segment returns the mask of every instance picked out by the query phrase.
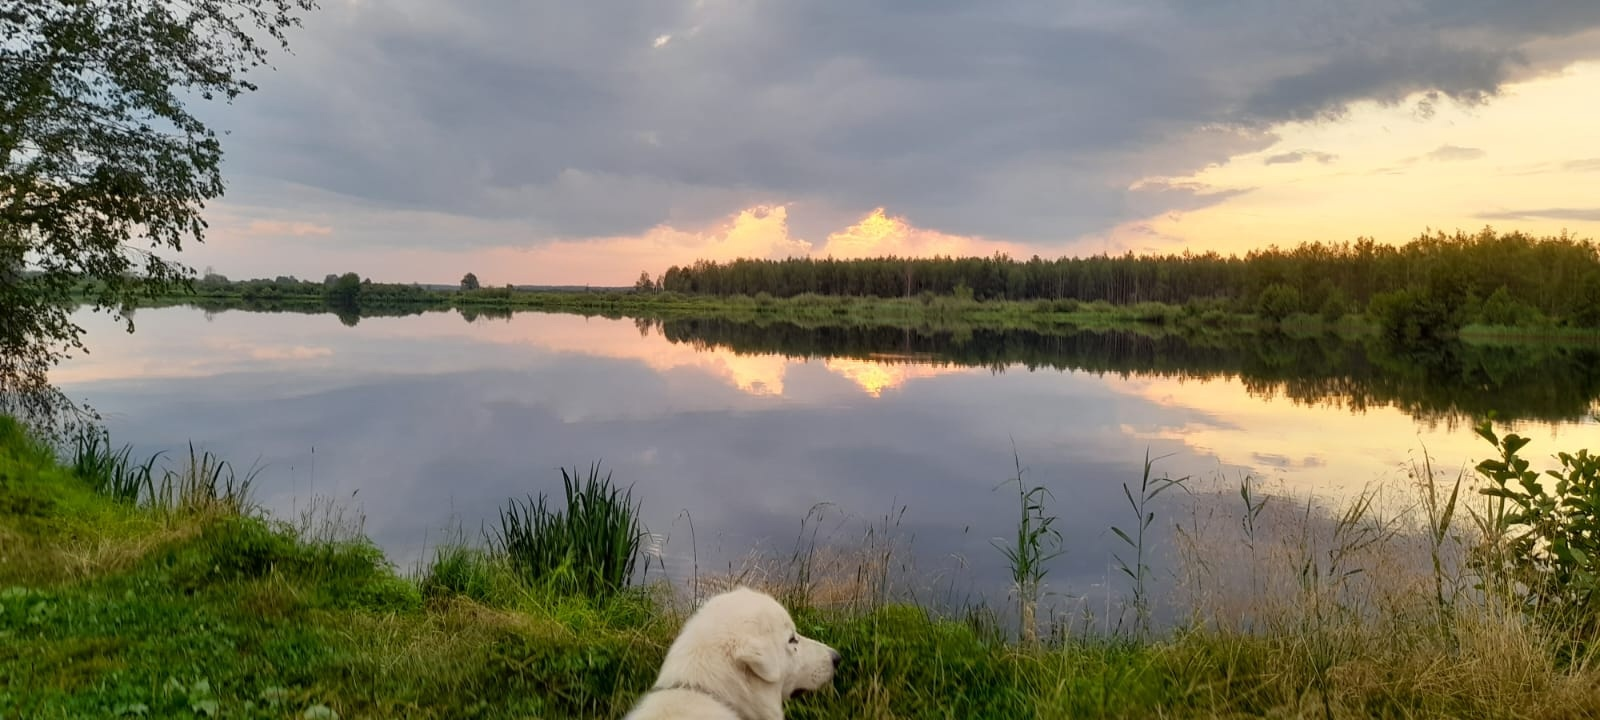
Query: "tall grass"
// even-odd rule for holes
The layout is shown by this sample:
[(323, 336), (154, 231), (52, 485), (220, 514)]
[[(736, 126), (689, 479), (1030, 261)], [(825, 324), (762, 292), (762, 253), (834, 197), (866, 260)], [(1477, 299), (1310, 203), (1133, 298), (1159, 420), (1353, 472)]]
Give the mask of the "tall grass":
[(496, 594), (497, 564), (493, 556), (483, 549), (470, 546), (459, 534), (455, 541), (443, 543), (436, 548), (431, 562), (427, 564), (420, 575), (419, 586), (424, 597), (442, 597), (461, 596), (480, 602), (490, 602)]
[(188, 514), (204, 512), (218, 512), (226, 514), (245, 514), (251, 509), (250, 488), (263, 468), (253, 467), (241, 474), (228, 462), (210, 451), (199, 451), (190, 442), (187, 456), (180, 458), (177, 467), (162, 466), (158, 475), (157, 464), (165, 453), (155, 453), (142, 463), (132, 461), (132, 444), (114, 450), (105, 429), (92, 427), (76, 434), (69, 449), (70, 469), (94, 491), (121, 503), (148, 507), (166, 514)]
[(529, 584), (542, 584), (595, 597), (609, 596), (627, 587), (633, 577), (645, 534), (640, 529), (638, 507), (632, 500), (631, 490), (613, 486), (610, 472), (602, 478), (598, 464), (594, 464), (586, 476), (561, 468), (565, 507), (553, 508), (544, 492), (523, 502), (513, 498), (500, 513), (500, 528), (491, 543)]
[(198, 452), (192, 442), (188, 446), (188, 455), (181, 460), (178, 467), (165, 470), (160, 481), (154, 484), (145, 502), (162, 513), (179, 515), (209, 513), (236, 515), (248, 514), (252, 509), (250, 494), (251, 488), (263, 468), (254, 466), (242, 473), (236, 472), (232, 464), (208, 450)]
[(1015, 475), (1000, 485), (1016, 483), (1019, 513), (1014, 535), (1008, 544), (994, 543), (1006, 558), (1010, 568), (1019, 611), (1019, 636), (1025, 644), (1034, 644), (1038, 641), (1036, 611), (1042, 582), (1048, 571), (1047, 562), (1063, 554), (1061, 533), (1052, 526), (1059, 517), (1045, 514), (1044, 500), (1051, 497), (1048, 489), (1042, 486), (1028, 487), (1024, 482), (1020, 458), (1014, 450)]
[[(1231, 673), (1247, 667), (1258, 682), (1255, 701), (1235, 695), (1235, 703), (1293, 707), (1322, 717), (1393, 716), (1579, 717), (1600, 712), (1600, 695), (1594, 694), (1597, 650), (1593, 608), (1572, 600), (1583, 586), (1562, 579), (1558, 553), (1536, 549), (1555, 546), (1564, 533), (1568, 544), (1582, 543), (1585, 512), (1565, 524), (1529, 515), (1527, 507), (1581, 509), (1588, 467), (1579, 454), (1562, 453), (1564, 468), (1544, 475), (1566, 479), (1563, 498), (1540, 505), (1537, 476), (1516, 453), (1527, 443), (1510, 435), (1510, 442), (1480, 430), (1502, 453), (1478, 467), (1485, 479), (1473, 493), (1463, 470), (1453, 477), (1436, 469), (1427, 451), (1409, 466), (1412, 496), (1388, 497), (1371, 488), (1333, 507), (1309, 499), (1297, 504), (1266, 494), (1248, 478), (1238, 486), (1244, 512), (1224, 512), (1221, 495), (1200, 496), (1179, 536), (1182, 602), (1192, 609), (1194, 621), (1173, 640), (1185, 654), (1199, 652)], [(1574, 572), (1587, 553), (1572, 554)]]
[(1135, 614), (1135, 634), (1142, 639), (1149, 633), (1151, 612), (1148, 584), (1151, 573), (1146, 557), (1148, 532), (1156, 517), (1151, 505), (1160, 494), (1174, 487), (1182, 487), (1189, 478), (1152, 477), (1153, 462), (1147, 449), (1140, 484), (1140, 491), (1136, 497), (1126, 482), (1122, 484), (1125, 496), (1136, 519), (1132, 536), (1120, 527), (1114, 526), (1110, 529), (1133, 553), (1134, 560), (1131, 564), (1119, 554), (1113, 555), (1120, 571), (1129, 578), (1132, 584), (1132, 603)]
[(71, 451), (71, 469), (76, 476), (88, 483), (94, 491), (123, 503), (134, 504), (154, 487), (154, 467), (160, 455), (156, 454), (142, 464), (136, 464), (131, 460), (132, 444), (113, 450), (108, 433), (99, 428), (82, 428), (73, 437)]
[(1460, 536), (1452, 532), (1466, 470), (1462, 468), (1445, 492), (1438, 479), (1438, 473), (1434, 470), (1431, 458), (1424, 447), (1422, 463), (1412, 462), (1409, 474), (1418, 491), (1419, 503), (1426, 525), (1425, 530), (1429, 548), (1429, 554), (1439, 626), (1442, 631), (1449, 632), (1449, 617), (1460, 589), (1458, 583), (1451, 582), (1452, 573), (1447, 572), (1447, 554), (1452, 549), (1459, 551)]

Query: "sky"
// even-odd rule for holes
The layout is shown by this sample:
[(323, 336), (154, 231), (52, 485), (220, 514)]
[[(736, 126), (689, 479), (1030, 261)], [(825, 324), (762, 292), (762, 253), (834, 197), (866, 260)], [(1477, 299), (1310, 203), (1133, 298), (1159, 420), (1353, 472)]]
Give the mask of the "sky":
[(377, 281), (454, 283), (471, 271), (484, 283), (622, 285), (701, 258), (962, 254), (1054, 257), (1109, 252), (1247, 251), (1258, 246), (1373, 239), (1400, 244), (1427, 230), (1496, 229), (1600, 237), (1600, 133), (1600, 3), (1589, 0), (985, 0), (612, 0), (556, 4), (501, 0), (324, 0), (270, 71), (252, 75), (260, 90), (233, 103), (196, 109), (225, 135), (227, 196), (209, 205), (207, 242), (182, 254), (185, 263), (238, 278), (358, 272)]

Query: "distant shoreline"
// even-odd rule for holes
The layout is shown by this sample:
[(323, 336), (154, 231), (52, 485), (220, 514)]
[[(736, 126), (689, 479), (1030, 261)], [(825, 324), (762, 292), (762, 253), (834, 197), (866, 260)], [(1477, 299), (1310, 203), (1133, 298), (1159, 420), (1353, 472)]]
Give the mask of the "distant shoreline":
[[(758, 322), (790, 322), (811, 327), (872, 325), (913, 329), (1026, 329), (1046, 332), (1091, 329), (1176, 332), (1221, 335), (1276, 333), (1302, 337), (1335, 336), (1351, 340), (1377, 335), (1380, 325), (1364, 313), (1348, 313), (1334, 320), (1307, 313), (1296, 313), (1279, 320), (1223, 309), (1218, 302), (1201, 300), (1185, 304), (1146, 302), (1128, 305), (1071, 300), (975, 300), (944, 296), (886, 299), (869, 297), (802, 295), (788, 298), (697, 295), (655, 291), (562, 289), (533, 291), (498, 288), (469, 291), (416, 288), (402, 297), (380, 295), (351, 304), (334, 303), (321, 294), (254, 295), (238, 292), (168, 293), (139, 299), (132, 308), (189, 306), (216, 311), (292, 312), (346, 314), (367, 317), (441, 310), (481, 313), (547, 312), (652, 319), (700, 318)], [(1472, 323), (1462, 327), (1455, 338), (1471, 344), (1565, 344), (1600, 345), (1600, 329), (1541, 324), (1495, 325)]]

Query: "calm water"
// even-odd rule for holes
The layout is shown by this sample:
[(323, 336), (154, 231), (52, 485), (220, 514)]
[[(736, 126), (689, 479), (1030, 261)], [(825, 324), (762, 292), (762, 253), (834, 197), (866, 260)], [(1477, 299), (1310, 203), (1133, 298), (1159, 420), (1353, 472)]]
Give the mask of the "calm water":
[(663, 540), (666, 572), (686, 579), (696, 555), (702, 570), (725, 570), (754, 551), (788, 553), (810, 512), (820, 542), (855, 543), (889, 515), (922, 586), (1004, 591), (1007, 570), (990, 540), (1013, 529), (1017, 497), (995, 487), (1012, 474), (1014, 444), (1031, 481), (1051, 488), (1069, 553), (1051, 563), (1053, 591), (1094, 595), (1113, 580), (1110, 525), (1131, 522), (1120, 483), (1137, 482), (1145, 453), (1162, 457), (1156, 471), (1235, 481), (1245, 473), (1337, 499), (1371, 483), (1404, 482), (1403, 467), (1423, 445), (1447, 468), (1475, 463), (1487, 449), (1461, 413), (1497, 407), (1535, 440), (1532, 457), (1600, 443), (1600, 429), (1586, 414), (1600, 394), (1600, 361), (1592, 351), (1465, 351), (1399, 359), (1336, 343), (1280, 340), (1233, 346), (1117, 335), (1045, 337), (1018, 332), (923, 337), (894, 330), (812, 332), (784, 326), (762, 328), (706, 322), (653, 323), (537, 313), (466, 320), (454, 312), (343, 321), (332, 316), (168, 309), (139, 311), (137, 334), (126, 335), (104, 315), (82, 314), (93, 354), (64, 363), (55, 378), (104, 413), (115, 441), (134, 443), (138, 455), (184, 449), (189, 440), (244, 465), (265, 463), (255, 497), (273, 511), (290, 518), (315, 495), (334, 495), (365, 515), (365, 529), (403, 567), (410, 567), (455, 522), (474, 535), (508, 497), (560, 489), (559, 467), (602, 461), (642, 502), (646, 526)]

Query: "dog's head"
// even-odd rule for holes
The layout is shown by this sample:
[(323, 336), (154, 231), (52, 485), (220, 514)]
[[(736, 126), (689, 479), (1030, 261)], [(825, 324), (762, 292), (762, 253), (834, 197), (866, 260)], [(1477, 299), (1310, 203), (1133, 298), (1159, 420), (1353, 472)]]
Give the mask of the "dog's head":
[(746, 588), (738, 588), (709, 599), (697, 614), (721, 626), (720, 631), (729, 643), (733, 661), (756, 681), (778, 689), (784, 698), (819, 689), (831, 681), (841, 658), (840, 654), (829, 646), (800, 634), (787, 610), (771, 596)]

